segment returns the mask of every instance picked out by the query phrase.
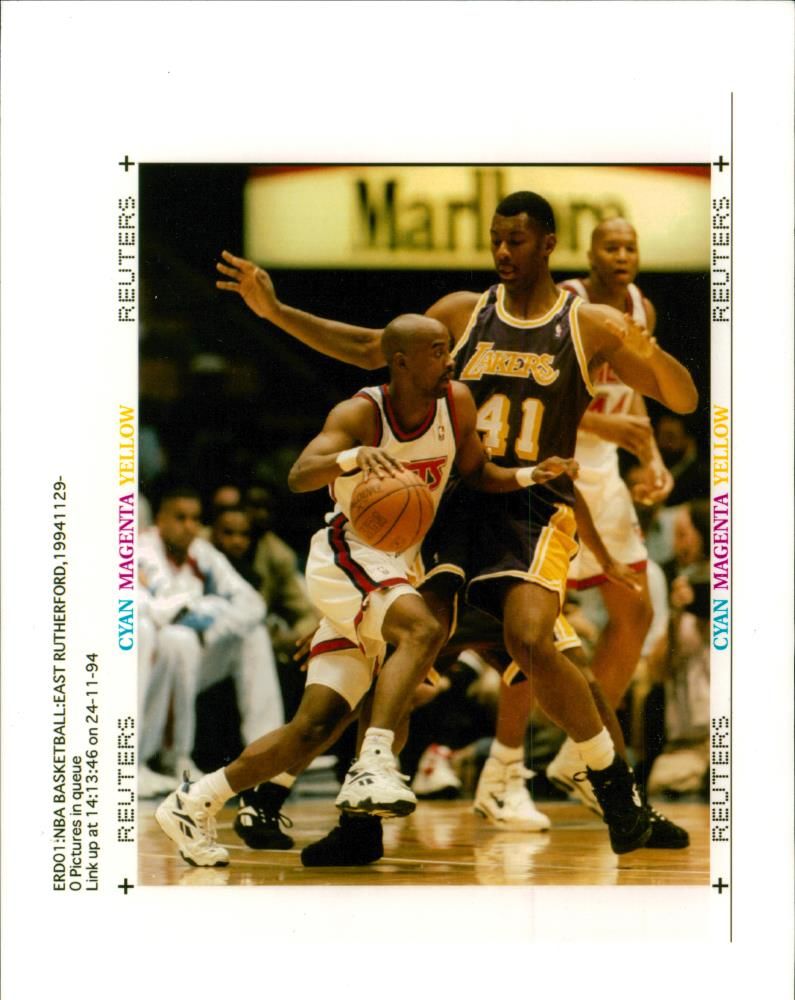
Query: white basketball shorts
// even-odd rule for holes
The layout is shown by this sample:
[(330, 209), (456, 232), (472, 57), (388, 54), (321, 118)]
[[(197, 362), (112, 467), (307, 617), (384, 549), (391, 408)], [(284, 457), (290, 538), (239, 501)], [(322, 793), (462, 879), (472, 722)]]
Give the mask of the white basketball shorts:
[[(629, 491), (616, 469), (605, 473), (596, 473), (584, 468), (580, 470), (576, 483), (588, 506), (596, 528), (612, 558), (626, 564), (639, 571), (645, 568), (647, 555), (642, 533)], [(575, 590), (602, 585), (607, 580), (594, 554), (582, 543), (569, 568), (568, 586)]]
[(402, 556), (383, 553), (363, 544), (349, 528), (344, 515), (336, 515), (328, 526), (313, 536), (306, 568), (306, 580), (310, 599), (323, 617), (312, 641), (306, 684), (321, 683), (337, 692), (354, 708), (370, 687), (374, 674), (383, 662), (386, 646), (382, 633), (383, 622), (389, 608), (396, 599), (405, 594), (418, 594), (409, 581), (409, 568)]

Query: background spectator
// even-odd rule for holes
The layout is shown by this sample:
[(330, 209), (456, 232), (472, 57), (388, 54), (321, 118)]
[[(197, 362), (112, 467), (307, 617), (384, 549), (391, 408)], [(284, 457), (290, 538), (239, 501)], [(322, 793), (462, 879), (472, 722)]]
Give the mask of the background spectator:
[[(283, 723), (283, 711), (271, 644), (264, 623), (266, 605), (259, 594), (212, 544), (199, 536), (201, 507), (197, 491), (190, 488), (175, 488), (165, 494), (158, 507), (155, 526), (141, 534), (138, 549), (138, 570), (141, 589), (140, 616), (154, 628), (152, 661), (146, 666), (150, 676), (144, 693), (143, 738), (151, 746), (153, 732), (159, 739), (170, 704), (174, 716), (171, 748), (158, 747), (163, 764), (179, 776), (186, 767), (194, 776), (201, 771), (192, 760), (196, 731), (196, 696), (229, 676), (234, 678), (242, 737), (246, 742)], [(159, 677), (168, 678), (168, 683), (154, 684)]]

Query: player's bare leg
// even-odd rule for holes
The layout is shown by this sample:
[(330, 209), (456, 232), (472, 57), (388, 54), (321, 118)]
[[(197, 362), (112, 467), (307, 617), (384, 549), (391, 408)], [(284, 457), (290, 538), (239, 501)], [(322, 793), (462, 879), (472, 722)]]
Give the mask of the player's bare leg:
[[(626, 758), (623, 734), (615, 714), (635, 671), (644, 639), (651, 619), (651, 607), (644, 573), (640, 595), (618, 584), (607, 581), (602, 588), (610, 620), (599, 641), (596, 654), (588, 667), (581, 651), (574, 651), (576, 661), (585, 671), (591, 685), (592, 694), (620, 755)], [(578, 778), (582, 769), (580, 757), (573, 740), (569, 737), (565, 740), (558, 753), (547, 769), (547, 776), (558, 787), (575, 795), (590, 809), (599, 814), (601, 809), (589, 783)]]
[[(362, 866), (377, 861), (383, 856), (383, 835), (381, 818), (375, 815), (341, 812), (338, 823), (326, 836), (304, 848), (301, 853), (302, 864), (306, 867)], [(369, 726), (372, 701), (372, 690), (363, 701), (358, 721), (357, 752), (360, 752), (365, 732)], [(410, 711), (406, 711), (396, 726), (393, 745), (394, 754), (399, 754), (408, 739)]]
[(645, 572), (637, 576), (642, 589), (640, 593), (636, 593), (619, 584), (609, 581), (601, 585), (600, 590), (608, 615), (608, 621), (599, 638), (590, 666), (612, 707), (617, 708), (630, 684), (638, 663), (645, 638), (652, 620), (652, 609), (649, 595), (647, 578)]
[(239, 757), (225, 768), (225, 776), (234, 793), (250, 788), (292, 767), (300, 767), (308, 762), (344, 728), (351, 710), (346, 701), (336, 692), (321, 684), (312, 684), (307, 686), (296, 714), (289, 723), (261, 737), (246, 747)]
[[(598, 815), (602, 815), (602, 808), (582, 767), (582, 763), (575, 744), (567, 738), (560, 752), (547, 768), (547, 777), (562, 789), (575, 794), (584, 804)], [(617, 754), (626, 760), (627, 754), (623, 732), (615, 712), (603, 691), (601, 686), (587, 665), (581, 647), (567, 650), (566, 655), (579, 666), (588, 682), (600, 715), (613, 740)], [(651, 836), (644, 846), (648, 848), (681, 849), (689, 846), (689, 834), (649, 805), (651, 824)]]
[[(310, 764), (311, 760), (306, 760), (240, 793), (238, 809), (233, 826), (234, 831), (248, 847), (258, 850), (289, 850), (294, 844), (293, 839), (281, 829), (282, 825), (292, 827), (292, 821), (280, 811), (291, 793), (296, 780)], [(326, 740), (314, 752), (312, 760), (316, 759), (336, 743), (343, 733), (356, 718), (359, 707), (340, 721)]]
[(514, 748), (524, 747), (527, 722), (534, 703), (533, 683), (528, 679), (510, 686), (503, 684), (500, 688), (495, 732), (496, 738), (503, 746)]
[(610, 735), (619, 756), (626, 758), (626, 747), (623, 732), (615, 711), (587, 660), (581, 646), (566, 650), (564, 655), (579, 669), (588, 684), (591, 695), (600, 717)]
[(649, 815), (643, 806), (626, 762), (618, 756), (608, 730), (604, 727), (586, 679), (578, 668), (556, 650), (552, 630), (559, 610), (558, 594), (534, 584), (522, 583), (509, 586), (503, 598), (503, 618), (506, 648), (517, 664), (534, 682), (536, 696), (545, 713), (574, 740), (610, 831), (611, 846), (616, 853), (622, 853), (642, 847), (651, 834)]
[(396, 728), (409, 708), (414, 690), (430, 670), (445, 640), (445, 632), (418, 594), (404, 594), (396, 599), (387, 610), (381, 630), (384, 640), (394, 648), (378, 676), (373, 697), (370, 727), (366, 730), (358, 759), (348, 772), (336, 802), (338, 809), (352, 813), (367, 813), (384, 816), (409, 814), (416, 806), (416, 798), (396, 766), (393, 747)]
[[(446, 638), (444, 630), (429, 610), (425, 602), (419, 595), (405, 594), (394, 601), (386, 613), (382, 628), (383, 638), (395, 648), (379, 673), (372, 702), (370, 726), (393, 731), (405, 714), (417, 685), (424, 679), (439, 653)], [(362, 749), (366, 747), (366, 737)]]
[(229, 798), (289, 769), (307, 763), (327, 741), (333, 737), (350, 713), (350, 706), (339, 694), (322, 684), (312, 684), (307, 687), (296, 715), (288, 724), (256, 740), (245, 749), (239, 758), (227, 767), (207, 775), (194, 784), (186, 782), (168, 796), (156, 811), (156, 818), (162, 829), (177, 845), (183, 858), (191, 864), (198, 866), (221, 866), (229, 863), (228, 851), (216, 842), (215, 816)]
[(504, 637), (507, 651), (522, 671), (532, 680), (537, 698), (548, 717), (567, 732), (577, 742), (584, 742), (596, 736), (604, 729), (587, 682), (580, 671), (555, 648), (553, 633), (554, 622), (559, 612), (559, 596), (552, 591), (533, 583), (521, 583), (508, 587), (503, 602)]

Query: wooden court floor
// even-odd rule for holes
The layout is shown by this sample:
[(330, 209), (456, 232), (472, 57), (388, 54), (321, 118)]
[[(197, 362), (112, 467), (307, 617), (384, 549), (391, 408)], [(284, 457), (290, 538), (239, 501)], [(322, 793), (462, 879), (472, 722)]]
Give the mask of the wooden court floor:
[(641, 850), (618, 857), (611, 852), (605, 825), (585, 808), (572, 802), (543, 802), (543, 809), (552, 820), (552, 829), (543, 833), (509, 833), (495, 829), (473, 814), (471, 799), (451, 802), (421, 802), (413, 815), (384, 823), (385, 856), (379, 863), (362, 867), (306, 869), (300, 863), (300, 848), (324, 835), (336, 822), (337, 812), (331, 799), (300, 799), (283, 809), (293, 822), (294, 849), (286, 851), (255, 851), (245, 847), (232, 830), (235, 809), (224, 809), (218, 819), (219, 840), (231, 851), (230, 865), (222, 869), (198, 869), (185, 864), (153, 818), (156, 802), (142, 802), (139, 824), (139, 885), (288, 885), (299, 886), (400, 885), (404, 886), (543, 885), (696, 886), (709, 885), (709, 837), (708, 806), (699, 804), (666, 804), (661, 811), (688, 830), (692, 844), (685, 850)]

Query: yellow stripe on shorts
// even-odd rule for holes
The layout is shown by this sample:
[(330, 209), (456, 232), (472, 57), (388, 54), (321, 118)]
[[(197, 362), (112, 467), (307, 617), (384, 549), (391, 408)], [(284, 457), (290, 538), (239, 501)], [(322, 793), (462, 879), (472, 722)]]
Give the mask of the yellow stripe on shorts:
[(554, 626), (553, 631), (556, 648), (560, 651), (581, 646), (581, 641), (576, 631), (563, 614), (560, 614), (556, 620)]
[(558, 593), (562, 605), (565, 595), (570, 560), (577, 551), (579, 547), (575, 537), (576, 523), (573, 511), (567, 504), (556, 504), (556, 512), (541, 532), (529, 573), (530, 580)]

